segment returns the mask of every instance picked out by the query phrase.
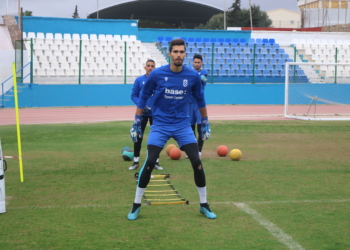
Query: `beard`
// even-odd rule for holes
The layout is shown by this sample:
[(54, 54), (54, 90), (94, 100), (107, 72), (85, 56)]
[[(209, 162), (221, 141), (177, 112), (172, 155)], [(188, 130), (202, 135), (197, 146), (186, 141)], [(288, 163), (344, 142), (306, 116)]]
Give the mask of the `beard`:
[(173, 64), (178, 67), (178, 66), (182, 66), (183, 62), (184, 61), (176, 62), (178, 61), (174, 61)]

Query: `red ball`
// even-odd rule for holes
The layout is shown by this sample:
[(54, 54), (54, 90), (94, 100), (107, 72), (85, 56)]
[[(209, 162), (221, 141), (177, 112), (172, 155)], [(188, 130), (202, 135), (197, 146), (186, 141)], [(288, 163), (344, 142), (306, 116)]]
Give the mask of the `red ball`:
[(217, 150), (217, 154), (221, 157), (225, 157), (228, 153), (228, 148), (226, 146), (222, 145), (218, 147)]
[(174, 148), (170, 150), (169, 155), (172, 160), (177, 160), (181, 158), (181, 150), (177, 148)]

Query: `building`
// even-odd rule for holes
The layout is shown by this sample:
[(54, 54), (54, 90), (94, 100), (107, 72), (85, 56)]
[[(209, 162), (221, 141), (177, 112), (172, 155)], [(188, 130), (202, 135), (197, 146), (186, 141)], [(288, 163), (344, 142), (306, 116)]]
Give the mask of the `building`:
[(301, 14), (302, 26), (305, 27), (318, 27), (329, 26), (333, 25), (346, 24), (350, 23), (350, 0), (298, 0), (298, 6)]
[(270, 11), (266, 11), (269, 17), (272, 21), (272, 27), (277, 28), (300, 28), (301, 22), (301, 17), (300, 13), (293, 11), (281, 8), (279, 9), (272, 10)]

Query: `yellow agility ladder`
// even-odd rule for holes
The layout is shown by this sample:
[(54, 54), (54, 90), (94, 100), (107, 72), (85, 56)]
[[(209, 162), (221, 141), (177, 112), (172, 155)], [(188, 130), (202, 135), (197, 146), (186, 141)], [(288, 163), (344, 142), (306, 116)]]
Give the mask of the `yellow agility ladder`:
[[(162, 174), (158, 175), (151, 175), (150, 183), (147, 187), (151, 190), (146, 190), (143, 196), (145, 201), (149, 205), (162, 205), (185, 204), (189, 204), (189, 201), (181, 197), (180, 195), (174, 187), (169, 180), (171, 174)], [(138, 182), (138, 178), (139, 174), (135, 173), (136, 182)]]

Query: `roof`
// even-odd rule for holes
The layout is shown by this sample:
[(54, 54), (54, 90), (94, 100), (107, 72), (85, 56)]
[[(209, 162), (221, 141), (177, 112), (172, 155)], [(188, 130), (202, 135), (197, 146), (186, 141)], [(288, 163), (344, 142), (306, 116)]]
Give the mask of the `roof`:
[[(157, 21), (161, 21), (179, 26), (183, 23), (187, 27), (193, 27), (198, 25), (201, 23), (206, 23), (213, 15), (224, 12), (219, 8), (207, 4), (186, 0), (130, 0), (114, 5), (99, 10), (99, 19), (137, 19)], [(97, 18), (97, 13), (96, 11), (89, 14), (87, 18)]]

